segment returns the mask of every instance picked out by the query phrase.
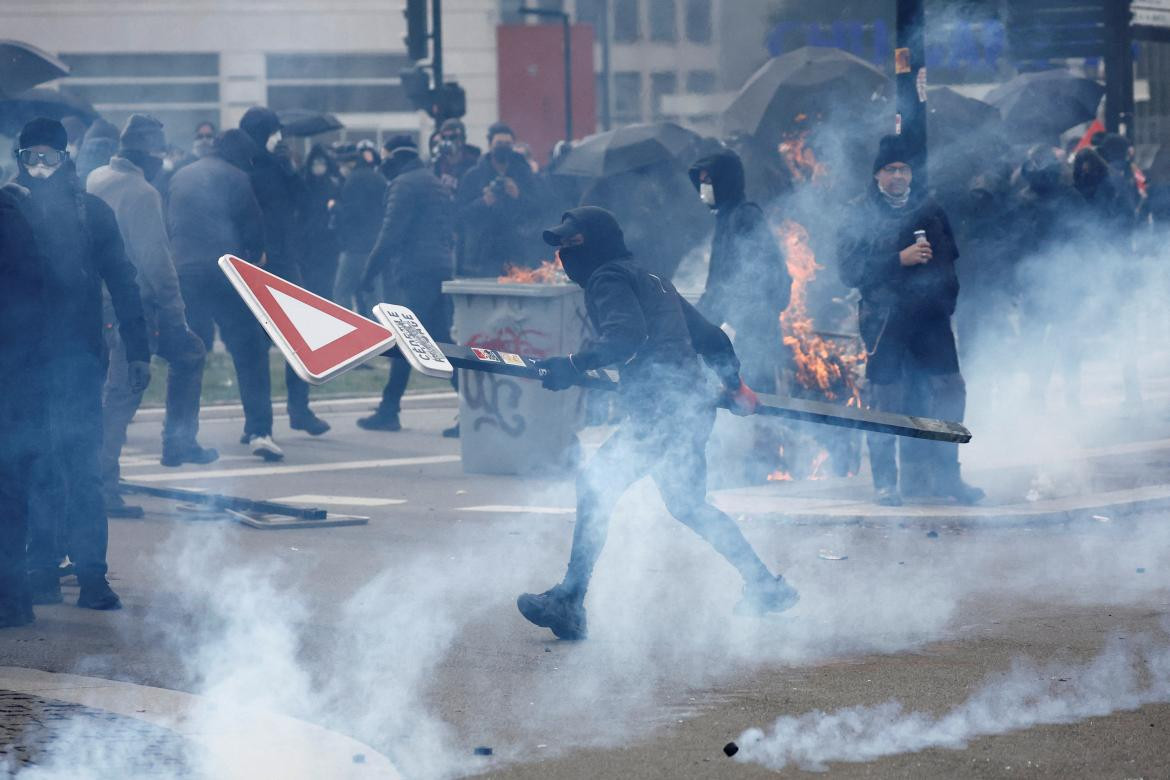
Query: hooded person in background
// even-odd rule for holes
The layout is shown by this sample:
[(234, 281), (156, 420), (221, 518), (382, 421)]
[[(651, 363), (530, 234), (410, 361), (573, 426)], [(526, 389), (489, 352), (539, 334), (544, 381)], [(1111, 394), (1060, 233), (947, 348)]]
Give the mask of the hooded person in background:
[(118, 609), (121, 602), (107, 582), (108, 523), (103, 504), (100, 459), (102, 444), (102, 389), (107, 363), (103, 338), (102, 283), (109, 292), (126, 355), (129, 388), (140, 393), (150, 384), (150, 354), (141, 300), (133, 266), (127, 259), (114, 213), (101, 199), (84, 192), (66, 152), (66, 132), (58, 121), (39, 117), (26, 125), (19, 136), (17, 182), (28, 194), (20, 198), (20, 209), (32, 230), (45, 277), (41, 305), (53, 312), (41, 348), (47, 355), (45, 396), (48, 404), (47, 436), (41, 447), (32, 488), (28, 562), (34, 603), (54, 603), (62, 600), (58, 567), (64, 554), (72, 560), (80, 587), (78, 606), (94, 609)]
[[(297, 209), (302, 200), (303, 183), (297, 176), (293, 168), (290, 151), (282, 139), (280, 121), (274, 112), (265, 107), (256, 106), (249, 109), (240, 120), (240, 127), (258, 147), (250, 177), (254, 192), (263, 214), (266, 269), (296, 285), (304, 285), (299, 249), (296, 244), (298, 214)], [(331, 427), (312, 412), (309, 406), (309, 385), (286, 363), (287, 408), (291, 428), (316, 436), (326, 433)], [(249, 444), (252, 434), (245, 432), (240, 443)]]
[(460, 119), (452, 117), (444, 120), (432, 141), (430, 152), (430, 156), (434, 173), (453, 196), (456, 192), (462, 179), (478, 162), (481, 156), (481, 150), (476, 146), (468, 144), (466, 140), (466, 127)]
[[(389, 158), (398, 172), (387, 189), (384, 218), (377, 241), (369, 256), (362, 285), (365, 290), (373, 290), (376, 276), (391, 276), (388, 286), (398, 291), (403, 303), (417, 315), (425, 328), (440, 342), (449, 341), (450, 323), (441, 284), (452, 277), (454, 258), (453, 206), (449, 192), (420, 159), (414, 138), (399, 134), (386, 143)], [(411, 371), (406, 360), (392, 360), (389, 377), (379, 406), (373, 415), (357, 420), (358, 426), (367, 430), (400, 431), (400, 405)]]
[(799, 596), (781, 577), (772, 575), (730, 517), (707, 502), (706, 444), (714, 423), (716, 398), (699, 358), (718, 376), (736, 414), (750, 414), (756, 407), (755, 393), (740, 379), (738, 359), (728, 337), (687, 303), (668, 281), (647, 272), (633, 263), (617, 221), (609, 212), (591, 206), (566, 211), (560, 225), (543, 232), (546, 243), (559, 249), (558, 254), (569, 279), (584, 288), (587, 313), (597, 337), (572, 354), (540, 361), (545, 389), (567, 390), (588, 370), (620, 366), (619, 393), (627, 418), (579, 474), (577, 481), (577, 517), (568, 569), (562, 582), (543, 594), (522, 594), (516, 603), (524, 618), (564, 639), (584, 639), (587, 631), (584, 601), (592, 571), (604, 545), (611, 510), (625, 490), (647, 474), (653, 477), (671, 514), (708, 542), (739, 571), (744, 580), (744, 597), (738, 609), (756, 614), (790, 608)]
[(378, 236), (384, 213), (384, 200), (387, 187), (387, 180), (373, 163), (355, 151), (353, 155), (353, 169), (346, 178), (334, 209), (334, 222), (341, 251), (332, 297), (335, 302), (367, 317), (376, 301), (370, 301), (359, 289), (368, 258)]
[[(842, 282), (860, 290), (859, 328), (868, 353), (866, 371), (868, 406), (876, 410), (962, 421), (965, 409), (965, 389), (950, 320), (957, 302), (958, 283), (955, 265), (959, 255), (947, 216), (933, 200), (912, 192), (911, 156), (901, 136), (887, 136), (881, 139), (869, 191), (851, 204), (853, 215), (842, 233), (837, 254)], [(916, 442), (915, 457), (908, 458), (908, 442), (902, 442), (903, 458), (920, 464), (921, 483), (901, 485), (907, 494), (950, 497), (968, 505), (983, 499), (983, 491), (961, 480), (957, 445), (932, 442)], [(900, 506), (896, 437), (892, 435), (868, 433), (870, 460), (878, 504)], [(924, 385), (923, 398), (910, 391), (917, 385)], [(916, 231), (926, 232), (917, 240)]]
[(542, 201), (540, 185), (524, 157), (514, 151), (515, 135), (510, 127), (502, 123), (495, 123), (488, 130), (489, 150), (461, 181), (456, 196), (460, 232), (462, 236), (462, 255), (458, 260), (457, 275), (476, 277), (496, 277), (502, 273), (505, 265), (530, 266), (535, 264), (536, 253), (532, 251), (525, 237), (539, 218)]
[(268, 357), (270, 341), (260, 325), (216, 264), (221, 256), (229, 253), (256, 264), (262, 262), (264, 242), (262, 214), (249, 177), (257, 147), (241, 130), (227, 130), (216, 141), (216, 151), (179, 170), (171, 182), (167, 215), (173, 253), (189, 324), (209, 352), (213, 346), (216, 327), (233, 360), (245, 419), (245, 434), (249, 437), (253, 454), (266, 460), (280, 460), (284, 454), (272, 439), (273, 421)]
[(321, 144), (313, 144), (302, 170), (301, 202), (298, 209), (298, 225), (301, 235), (299, 241), (302, 251), (302, 271), (306, 288), (323, 297), (331, 298), (337, 271), (339, 250), (332, 212), (339, 196), (341, 184), (340, 172), (333, 158)]
[(90, 173), (94, 170), (107, 164), (117, 149), (119, 140), (119, 129), (111, 123), (99, 117), (89, 128), (81, 139), (76, 161), (77, 174), (81, 182), (86, 182)]
[[(168, 362), (166, 409), (162, 434), (162, 465), (174, 467), (187, 463), (207, 464), (217, 459), (218, 453), (197, 444), (201, 383), (206, 353), (203, 342), (188, 326), (164, 218), (161, 195), (150, 183), (161, 171), (166, 142), (162, 124), (152, 117), (133, 113), (121, 133), (118, 151), (108, 164), (91, 173), (86, 190), (102, 199), (114, 211), (127, 255), (136, 270), (153, 351)], [(102, 471), (107, 513), (113, 516), (142, 517), (142, 508), (125, 505), (119, 492), (119, 457), (126, 438), (126, 430), (143, 398), (129, 386), (127, 352), (118, 334), (113, 308), (105, 306), (106, 337), (110, 363), (104, 390)]]
[(729, 324), (735, 332), (736, 351), (742, 360), (745, 379), (755, 388), (768, 393), (777, 392), (777, 361), (782, 345), (779, 317), (789, 304), (792, 282), (785, 259), (760, 207), (746, 199), (744, 169), (740, 158), (732, 150), (721, 150), (696, 162), (690, 169), (690, 178), (704, 203), (716, 212), (716, 222), (711, 251), (707, 284), (697, 307), (712, 322)]
[(179, 170), (197, 160), (214, 153), (214, 145), (216, 133), (215, 125), (209, 121), (203, 121), (196, 126), (194, 139), (189, 153), (174, 147), (164, 160), (162, 169), (156, 177), (151, 182), (163, 197), (165, 208), (169, 193), (170, 181)]
[(49, 351), (44, 348), (43, 334), (50, 314), (40, 301), (43, 291), (43, 271), (31, 227), (21, 212), (20, 200), (23, 195), (14, 187), (0, 188), (0, 277), (5, 281), (0, 287), (0, 375), (5, 376), (5, 390), (0, 395), (0, 509), (0, 628), (26, 625), (34, 621), (32, 596), (29, 584), (26, 546), (28, 539), (29, 485), (34, 457), (44, 438), (46, 398), (43, 365)]

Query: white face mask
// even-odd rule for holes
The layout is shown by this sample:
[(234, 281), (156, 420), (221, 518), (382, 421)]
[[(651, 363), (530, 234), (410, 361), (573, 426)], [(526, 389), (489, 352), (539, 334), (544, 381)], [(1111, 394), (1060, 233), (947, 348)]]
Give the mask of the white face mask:
[(57, 167), (51, 167), (40, 164), (27, 168), (29, 175), (35, 178), (46, 179), (52, 176), (57, 171)]
[(163, 171), (170, 172), (174, 171), (175, 161), (169, 157), (164, 159), (161, 167)]
[(714, 207), (716, 202), (713, 184), (706, 182), (702, 182), (699, 187), (699, 195), (702, 202), (710, 207)]
[(323, 162), (314, 162), (311, 168), (312, 175), (323, 176), (327, 173), (327, 165)]
[(282, 133), (278, 130), (269, 137), (266, 143), (266, 148), (268, 152), (273, 153), (277, 145), (282, 139)]

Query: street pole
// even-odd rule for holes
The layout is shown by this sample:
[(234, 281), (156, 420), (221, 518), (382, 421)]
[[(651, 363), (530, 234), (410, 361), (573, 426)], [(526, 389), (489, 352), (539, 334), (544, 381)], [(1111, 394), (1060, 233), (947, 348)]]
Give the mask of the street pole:
[(923, 192), (927, 186), (927, 141), (925, 87), (925, 0), (897, 0), (896, 13), (896, 34), (897, 48), (895, 57), (896, 107), (900, 120), (900, 131), (906, 142), (911, 159), (906, 161), (913, 167), (916, 188)]
[(441, 90), (443, 86), (442, 26), (441, 0), (432, 0), (432, 33), (433, 45), (432, 68), (434, 79), (434, 86), (435, 90)]
[(1107, 132), (1119, 133), (1127, 137), (1133, 137), (1134, 90), (1131, 15), (1130, 0), (1104, 0), (1106, 12), (1106, 43), (1105, 72), (1106, 86), (1105, 123)]
[(601, 0), (601, 7), (600, 28), (602, 59), (602, 94), (601, 121), (603, 130), (611, 130), (611, 58), (610, 41), (609, 0)]
[(573, 139), (572, 92), (571, 18), (567, 12), (541, 8), (521, 7), (516, 10), (521, 15), (527, 15), (561, 19), (563, 31), (564, 81), (565, 101), (564, 105), (565, 117), (565, 140), (570, 143)]

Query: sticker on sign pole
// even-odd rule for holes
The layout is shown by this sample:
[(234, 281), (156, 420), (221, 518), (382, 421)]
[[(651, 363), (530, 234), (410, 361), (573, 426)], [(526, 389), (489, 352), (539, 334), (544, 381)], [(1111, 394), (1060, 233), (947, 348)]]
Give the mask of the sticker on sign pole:
[(442, 350), (430, 335), (416, 315), (408, 307), (382, 302), (374, 307), (374, 315), (379, 321), (394, 333), (399, 350), (415, 370), (432, 377), (448, 379), (453, 375), (454, 369)]
[(395, 336), (391, 330), (235, 256), (225, 255), (219, 259), (219, 266), (298, 376), (310, 384), (321, 384), (389, 349), (395, 345)]

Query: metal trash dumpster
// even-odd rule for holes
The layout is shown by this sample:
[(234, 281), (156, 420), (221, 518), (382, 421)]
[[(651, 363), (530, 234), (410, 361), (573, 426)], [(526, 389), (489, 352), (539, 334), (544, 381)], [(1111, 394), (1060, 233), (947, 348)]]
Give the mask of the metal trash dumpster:
[[(543, 389), (537, 381), (463, 370), (459, 377), (460, 414), (459, 418), (463, 468), (466, 473), (518, 474), (561, 470), (575, 465), (579, 447), (576, 435), (584, 418), (583, 392), (577, 388), (555, 393)], [(459, 279), (442, 283), (442, 291), (454, 299), (453, 337), (457, 343), (484, 350), (483, 358), (505, 360), (500, 353), (542, 357), (563, 355), (577, 348), (589, 330), (582, 289), (573, 283), (502, 283), (494, 279)]]

